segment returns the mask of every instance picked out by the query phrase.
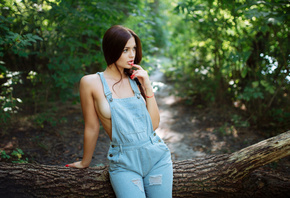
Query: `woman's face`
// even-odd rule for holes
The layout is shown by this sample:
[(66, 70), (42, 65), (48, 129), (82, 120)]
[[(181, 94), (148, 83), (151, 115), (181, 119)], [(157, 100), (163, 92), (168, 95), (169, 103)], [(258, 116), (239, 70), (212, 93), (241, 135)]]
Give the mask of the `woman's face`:
[(134, 61), (136, 54), (136, 47), (135, 38), (132, 36), (127, 42), (120, 57), (116, 62), (116, 66), (120, 68), (126, 68), (130, 69), (134, 63)]

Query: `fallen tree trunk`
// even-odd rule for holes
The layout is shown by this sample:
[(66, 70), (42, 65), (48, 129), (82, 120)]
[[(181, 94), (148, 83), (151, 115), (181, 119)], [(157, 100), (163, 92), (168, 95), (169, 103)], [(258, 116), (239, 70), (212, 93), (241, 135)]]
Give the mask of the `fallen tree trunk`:
[[(207, 156), (195, 159), (174, 162), (174, 176), (173, 197), (261, 197), (290, 197), (290, 176), (274, 174), (258, 168), (269, 163), (290, 155), (290, 131), (263, 141), (231, 154), (211, 156)], [(115, 197), (109, 181), (107, 166), (98, 167), (83, 169), (77, 169), (55, 166), (28, 164), (14, 164), (0, 163), (0, 197), (100, 197)]]

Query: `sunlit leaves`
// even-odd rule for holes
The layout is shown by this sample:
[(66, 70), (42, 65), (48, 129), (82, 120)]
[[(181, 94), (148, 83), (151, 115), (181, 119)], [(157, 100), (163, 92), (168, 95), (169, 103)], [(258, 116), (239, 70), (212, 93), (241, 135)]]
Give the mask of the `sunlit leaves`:
[[(177, 25), (176, 35), (179, 36), (174, 39), (177, 45), (175, 49), (176, 71), (181, 75), (175, 75), (171, 76), (177, 81), (179, 91), (184, 93), (179, 94), (193, 100), (197, 97), (214, 99), (216, 103), (228, 101), (242, 100), (254, 121), (270, 119), (272, 115), (268, 112), (269, 108), (279, 108), (283, 106), (285, 118), (286, 120), (289, 103), (289, 98), (288, 94), (281, 91), (289, 89), (289, 77), (285, 79), (290, 74), (288, 51), (289, 53), (289, 33), (289, 14), (290, 9), (288, 1), (267, 1), (245, 0), (235, 1), (225, 0), (221, 1), (215, 0), (209, 0), (205, 1), (199, 0), (180, 0), (175, 8), (175, 12), (184, 19), (181, 24), (187, 28), (186, 30)], [(207, 68), (208, 73), (204, 73), (202, 68)], [(178, 34), (178, 33), (184, 34), (182, 38)], [(284, 103), (288, 103), (285, 107)]]

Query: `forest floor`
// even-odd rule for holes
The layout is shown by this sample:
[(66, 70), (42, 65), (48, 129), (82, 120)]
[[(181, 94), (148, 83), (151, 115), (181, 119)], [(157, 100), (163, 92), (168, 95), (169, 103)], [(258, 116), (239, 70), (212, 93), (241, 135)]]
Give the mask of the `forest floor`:
[[(205, 107), (190, 105), (186, 105), (183, 100), (170, 94), (174, 88), (159, 70), (151, 75), (151, 80), (156, 90), (155, 94), (159, 107), (161, 117), (161, 121), (157, 132), (162, 139), (166, 142), (171, 151), (173, 161), (189, 159), (206, 155), (231, 153), (256, 143), (269, 137), (270, 135), (248, 127), (236, 127), (232, 121), (232, 116), (239, 113), (236, 109), (228, 107)], [(3, 150), (8, 154), (19, 147), (24, 153), (22, 159), (27, 157), (29, 162), (50, 165), (64, 165), (81, 159), (83, 151), (83, 134), (84, 126), (80, 104), (67, 104), (58, 106), (58, 113), (57, 117), (61, 122), (55, 126), (44, 122), (42, 127), (36, 127), (29, 116), (18, 117), (4, 134), (0, 138), (0, 151)], [(110, 140), (102, 128), (101, 129), (93, 158), (90, 166), (108, 165), (107, 154)], [(277, 171), (282, 171), (290, 176), (290, 157), (287, 157), (271, 164), (266, 166)]]

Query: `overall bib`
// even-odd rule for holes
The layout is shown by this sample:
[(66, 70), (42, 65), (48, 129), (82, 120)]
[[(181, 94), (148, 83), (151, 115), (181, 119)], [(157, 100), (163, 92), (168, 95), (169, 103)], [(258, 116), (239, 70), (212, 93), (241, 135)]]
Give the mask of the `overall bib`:
[(104, 88), (104, 92), (110, 106), (112, 125), (112, 139), (108, 153), (110, 180), (117, 198), (143, 198), (147, 197), (152, 198), (172, 198), (172, 193), (173, 171), (172, 167), (171, 154), (168, 148), (159, 136), (153, 130), (151, 118), (146, 107), (146, 105), (135, 81), (129, 79), (131, 87), (134, 92), (134, 97), (117, 99), (112, 97), (112, 94), (104, 77), (103, 72), (99, 73)]

